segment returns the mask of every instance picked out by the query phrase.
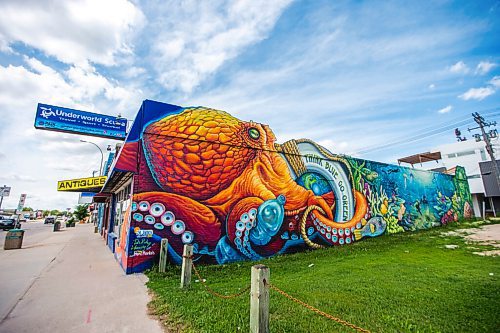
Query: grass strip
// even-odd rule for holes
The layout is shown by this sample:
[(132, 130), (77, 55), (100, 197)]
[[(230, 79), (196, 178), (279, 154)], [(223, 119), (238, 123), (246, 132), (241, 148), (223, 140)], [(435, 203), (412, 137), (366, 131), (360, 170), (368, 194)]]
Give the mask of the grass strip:
[[(500, 332), (500, 322), (498, 312), (500, 305), (500, 272), (499, 257), (478, 256), (471, 252), (490, 248), (484, 246), (467, 244), (462, 237), (444, 234), (459, 228), (472, 228), (484, 224), (500, 222), (463, 222), (458, 224), (428, 230), (367, 239), (351, 245), (304, 252), (270, 258), (259, 262), (270, 267), (272, 283), (297, 298), (323, 311), (373, 332)], [(149, 278), (148, 286), (156, 296), (150, 305), (153, 314), (159, 315), (172, 332), (249, 332), (249, 294), (233, 299), (219, 299), (207, 293), (201, 283), (193, 282), (189, 290), (179, 289), (180, 267), (169, 266), (166, 274), (150, 270), (147, 274)], [(322, 317), (271, 290), (270, 327), (272, 332), (352, 332), (354, 331)], [(249, 284), (251, 266), (258, 262), (243, 262), (218, 266), (197, 266), (200, 273), (210, 287), (223, 294), (234, 294)], [(458, 245), (457, 249), (447, 249), (444, 245)]]

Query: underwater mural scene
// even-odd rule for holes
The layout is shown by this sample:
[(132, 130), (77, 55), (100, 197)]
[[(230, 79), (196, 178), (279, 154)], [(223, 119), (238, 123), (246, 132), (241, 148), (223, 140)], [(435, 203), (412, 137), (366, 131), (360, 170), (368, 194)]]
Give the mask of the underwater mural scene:
[(200, 107), (182, 107), (145, 100), (112, 171), (133, 173), (133, 196), (124, 218), (124, 223), (118, 232), (120, 240), (117, 252), (120, 262), (127, 273), (142, 271), (158, 261), (161, 238), (168, 238), (168, 252), (171, 263), (180, 264), (184, 244), (193, 244), (194, 261), (221, 264), (243, 260), (255, 260), (305, 249), (347, 245), (369, 237), (419, 230), (456, 222), (460, 219), (472, 217), (471, 198), (464, 169), (457, 166), (455, 176), (370, 161), (334, 154), (312, 141), (305, 139), (291, 140), (279, 145), (269, 126), (240, 120), (223, 111)]

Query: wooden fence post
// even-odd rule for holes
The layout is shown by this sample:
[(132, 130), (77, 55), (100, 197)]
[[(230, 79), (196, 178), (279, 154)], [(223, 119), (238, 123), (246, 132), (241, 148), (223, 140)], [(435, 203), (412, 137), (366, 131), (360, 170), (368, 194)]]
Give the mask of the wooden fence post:
[(164, 238), (162, 239), (161, 240), (160, 256), (159, 263), (159, 272), (165, 272), (166, 270), (167, 260), (168, 240), (169, 239)]
[(180, 287), (185, 288), (189, 287), (191, 281), (192, 261), (193, 250), (193, 246), (191, 245), (186, 244), (185, 246), (184, 244), (183, 255), (182, 266), (181, 283)]
[(270, 272), (269, 268), (264, 265), (254, 265), (251, 270), (251, 281), (250, 304), (250, 333), (269, 333), (269, 294)]

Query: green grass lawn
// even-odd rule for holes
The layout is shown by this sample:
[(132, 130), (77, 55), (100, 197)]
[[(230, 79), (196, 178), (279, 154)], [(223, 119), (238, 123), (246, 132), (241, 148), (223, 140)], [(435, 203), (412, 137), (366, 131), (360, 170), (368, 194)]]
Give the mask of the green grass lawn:
[[(457, 229), (456, 225), (417, 232), (378, 237), (357, 242), (351, 245), (276, 257), (259, 262), (270, 267), (271, 283), (300, 299), (326, 312), (373, 332), (500, 332), (500, 258), (474, 255), (473, 250), (460, 237), (442, 236), (442, 232)], [(249, 294), (230, 300), (220, 299), (208, 294), (200, 283), (193, 282), (189, 290), (179, 289), (180, 268), (170, 266), (165, 274), (152, 271), (147, 273), (150, 279), (148, 286), (156, 296), (150, 305), (152, 313), (158, 315), (173, 331), (192, 332), (249, 332)], [(270, 301), (270, 327), (272, 332), (355, 332), (350, 329), (318, 315), (271, 290)], [(251, 266), (257, 262), (245, 262), (231, 265), (197, 267), (209, 286), (219, 292), (229, 294), (237, 292), (249, 284)], [(443, 248), (447, 244), (457, 244), (460, 248), (452, 250)], [(462, 223), (459, 228), (470, 227), (471, 223)]]

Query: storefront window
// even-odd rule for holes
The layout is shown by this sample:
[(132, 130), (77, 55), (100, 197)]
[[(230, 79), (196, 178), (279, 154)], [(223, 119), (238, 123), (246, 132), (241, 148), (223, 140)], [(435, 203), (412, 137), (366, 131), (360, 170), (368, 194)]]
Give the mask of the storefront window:
[(118, 236), (117, 241), (119, 246), (120, 239), (119, 235), (121, 234), (122, 230), (121, 230), (124, 222), (125, 216), (129, 207), (131, 203), (131, 190), (132, 182), (130, 182), (116, 194), (115, 216), (114, 223), (115, 221), (114, 230), (115, 234)]

